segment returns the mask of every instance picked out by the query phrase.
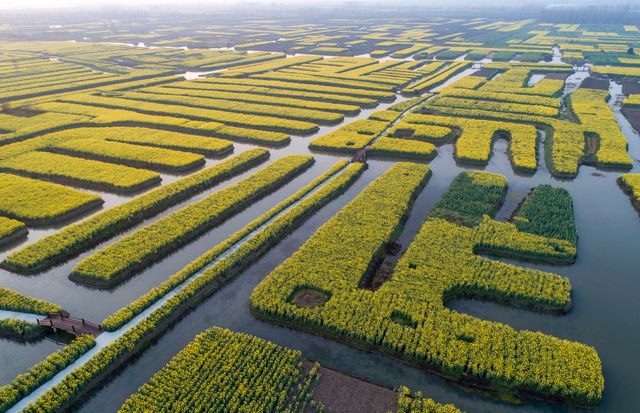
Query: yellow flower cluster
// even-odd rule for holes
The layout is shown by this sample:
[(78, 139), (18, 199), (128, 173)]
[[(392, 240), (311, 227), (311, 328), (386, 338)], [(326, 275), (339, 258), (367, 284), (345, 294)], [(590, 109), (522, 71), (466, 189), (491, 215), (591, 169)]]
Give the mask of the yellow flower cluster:
[[(477, 90), (473, 90), (473, 88), (460, 88), (457, 83), (439, 92), (440, 96), (448, 96), (461, 98), (482, 100), (487, 101), (491, 101), (515, 103), (529, 105), (535, 105), (553, 108), (558, 108), (560, 105), (560, 99), (534, 95), (530, 95), (509, 93), (508, 91), (498, 92), (493, 92)], [(468, 79), (467, 77), (460, 80)]]
[(392, 137), (425, 141), (437, 144), (443, 144), (453, 139), (454, 135), (450, 127), (413, 123), (408, 122), (403, 119), (389, 129), (387, 136)]
[(621, 169), (629, 169), (630, 162), (626, 147), (626, 141), (619, 128), (611, 111), (604, 99), (606, 95), (602, 92), (589, 89), (580, 89), (571, 96), (571, 103), (576, 106), (575, 114), (584, 123), (574, 123), (569, 121), (540, 116), (492, 111), (481, 109), (466, 109), (438, 106), (429, 107), (429, 109), (437, 109), (438, 113), (451, 116), (459, 116), (465, 118), (502, 120), (534, 125), (545, 129), (548, 133), (545, 147), (547, 151), (551, 150), (551, 160), (550, 169), (554, 175), (564, 177), (576, 177), (578, 170), (579, 164), (584, 161), (593, 163), (598, 166)]
[[(49, 112), (38, 116), (38, 123), (31, 124), (17, 131), (2, 137), (1, 142), (12, 142), (25, 140), (34, 136), (49, 133), (53, 129), (92, 126), (98, 125), (109, 126), (135, 125), (152, 128), (165, 128), (178, 131), (183, 133), (210, 134), (214, 136), (233, 140), (272, 145), (281, 145), (287, 143), (291, 138), (285, 133), (257, 128), (229, 125), (218, 122), (194, 120), (190, 118), (167, 115), (140, 113), (122, 108), (114, 108), (91, 106), (80, 103), (48, 102), (33, 107), (35, 109)], [(23, 142), (17, 148), (13, 147), (9, 153), (13, 155), (18, 148), (22, 151), (28, 149), (33, 150), (42, 148), (44, 142), (50, 141), (50, 136), (45, 135)], [(10, 148), (2, 147), (0, 158), (5, 158), (5, 150)], [(53, 133), (59, 140), (64, 135)], [(47, 120), (48, 124), (41, 124), (39, 120)]]
[(98, 160), (114, 162), (134, 167), (173, 172), (189, 170), (204, 164), (205, 160), (203, 155), (166, 149), (157, 147), (135, 145), (95, 138), (87, 138), (83, 139), (71, 140), (49, 147), (50, 151)]
[(27, 230), (25, 225), (21, 222), (16, 220), (0, 216), (0, 245), (2, 245), (9, 240), (17, 236), (17, 234), (22, 233), (27, 234)]
[[(505, 92), (515, 94), (537, 95), (551, 97), (557, 96), (561, 93), (564, 86), (564, 80), (554, 79), (544, 79), (529, 88), (525, 85), (533, 72), (547, 71), (544, 67), (526, 66), (520, 67), (514, 66), (510, 68), (494, 79), (479, 87), (479, 91), (496, 92)], [(559, 70), (554, 68), (553, 70)]]
[(610, 76), (625, 77), (640, 77), (640, 68), (636, 67), (614, 66), (594, 66), (591, 70), (594, 74)]
[(458, 409), (452, 404), (444, 405), (438, 403), (428, 398), (422, 396), (421, 392), (411, 393), (409, 389), (405, 386), (401, 386), (398, 390), (398, 406), (396, 412), (399, 413), (462, 413), (462, 411)]
[(437, 72), (428, 75), (424, 78), (415, 83), (409, 85), (402, 90), (402, 94), (418, 94), (423, 92), (430, 88), (437, 86), (443, 83), (453, 76), (471, 66), (472, 62), (464, 61), (455, 61)]
[(172, 131), (138, 127), (87, 127), (58, 132), (70, 140), (75, 139), (83, 139), (88, 137), (120, 142), (144, 145), (169, 149), (181, 150), (189, 152), (199, 153), (208, 156), (218, 156), (230, 151), (233, 147), (231, 143), (225, 140), (211, 137), (184, 133), (180, 133)]
[[(627, 140), (620, 128), (614, 114), (607, 104), (608, 91), (580, 88), (571, 95), (571, 108), (577, 117), (587, 139), (588, 155), (595, 155), (595, 161), (596, 165), (609, 168), (631, 169), (632, 161), (627, 152)], [(591, 139), (596, 139), (597, 143), (592, 143)]]
[(2, 101), (24, 99), (47, 94), (68, 92), (80, 89), (94, 88), (106, 85), (151, 78), (162, 74), (162, 72), (154, 71), (144, 71), (140, 70), (130, 75), (121, 75), (123, 76), (102, 74), (95, 72), (91, 76), (74, 81), (75, 76), (71, 76), (72, 79), (66, 82), (58, 84), (46, 85), (47, 84), (32, 87), (28, 87), (0, 93), (0, 98)]
[(194, 89), (189, 88), (189, 84), (177, 84), (175, 83), (169, 86), (159, 86), (146, 88), (141, 92), (148, 93), (153, 93), (157, 95), (172, 95), (202, 98), (220, 99), (261, 104), (320, 110), (324, 111), (355, 115), (360, 111), (359, 105), (348, 103), (327, 102), (323, 101), (302, 99), (298, 97), (294, 93), (293, 97), (287, 97), (274, 95), (255, 93), (247, 93), (240, 85), (237, 91)]
[(259, 104), (233, 100), (187, 96), (132, 92), (126, 92), (117, 96), (132, 100), (134, 104), (138, 101), (170, 105), (179, 105), (178, 108), (185, 106), (204, 109), (221, 110), (259, 116), (263, 115), (280, 118), (305, 121), (323, 124), (333, 124), (341, 122), (344, 118), (344, 114), (298, 107), (294, 107), (280, 106), (268, 104)]
[(249, 76), (254, 74), (267, 72), (282, 69), (291, 66), (322, 60), (322, 57), (318, 56), (305, 56), (305, 55), (286, 58), (284, 55), (280, 54), (277, 59), (269, 60), (269, 61), (245, 65), (241, 65), (241, 67), (231, 68), (221, 73), (222, 77), (234, 77)]
[(35, 298), (24, 295), (14, 290), (4, 288), (0, 288), (0, 309), (4, 310), (46, 315), (49, 313), (56, 313), (62, 310), (61, 306)]
[[(486, 217), (475, 227), (463, 227), (438, 218), (428, 218), (406, 252), (397, 263), (393, 277), (376, 291), (360, 288), (373, 263), (381, 256), (387, 243), (394, 240), (410, 208), (412, 196), (424, 179), (426, 169), (398, 164), (372, 184), (316, 232), (303, 246), (256, 287), (251, 297), (252, 312), (262, 318), (338, 337), (352, 345), (368, 349), (375, 348), (421, 366), (427, 366), (454, 379), (463, 379), (479, 385), (516, 393), (522, 392), (582, 405), (594, 405), (601, 400), (604, 384), (600, 359), (593, 347), (535, 332), (516, 330), (504, 324), (482, 320), (446, 309), (446, 302), (452, 298), (469, 297), (488, 299), (537, 310), (557, 312), (567, 311), (571, 301), (571, 287), (567, 278), (554, 274), (495, 261), (476, 255), (476, 248), (494, 254), (532, 259), (545, 258), (568, 260), (576, 253), (571, 242), (518, 231), (513, 223), (497, 223)], [(301, 290), (321, 291), (328, 301), (316, 306), (297, 306), (295, 296)]]
[(398, 103), (392, 105), (387, 109), (393, 111), (404, 112), (415, 106), (416, 106), (432, 96), (432, 94), (426, 93), (419, 96), (413, 98), (407, 99)]
[[(185, 305), (196, 296), (201, 296), (208, 287), (211, 292), (211, 284), (220, 281), (230, 274), (240, 271), (278, 242), (305, 219), (347, 188), (365, 167), (360, 163), (353, 163), (335, 179), (320, 188), (310, 196), (281, 216), (274, 219), (265, 230), (237, 249), (229, 256), (209, 268), (205, 272), (134, 327), (128, 330), (119, 338), (98, 352), (83, 365), (68, 375), (23, 410), (28, 413), (36, 413), (60, 411), (71, 404), (88, 385), (101, 377), (116, 362), (131, 355), (147, 337), (151, 333), (157, 333), (159, 328), (167, 325), (163, 321), (188, 309)], [(296, 195), (286, 200), (297, 199)]]
[(621, 175), (618, 179), (618, 183), (622, 188), (630, 197), (632, 203), (640, 212), (640, 174), (636, 173), (628, 173)]
[[(10, 338), (18, 338), (22, 341), (27, 341), (35, 338), (39, 338), (46, 333), (45, 328), (33, 323), (17, 319), (0, 319), (0, 337), (7, 336)], [(2, 389), (0, 386), (0, 405), (2, 404)], [(4, 410), (0, 407), (0, 411)]]
[(82, 192), (59, 185), (4, 173), (0, 174), (0, 214), (19, 220), (29, 225), (40, 225), (69, 217), (75, 213), (99, 206), (104, 202), (98, 195)]
[(373, 107), (377, 104), (378, 100), (364, 96), (354, 96), (351, 94), (345, 94), (340, 90), (329, 91), (323, 90), (317, 90), (312, 86), (308, 88), (297, 88), (294, 83), (291, 88), (287, 88), (288, 84), (284, 83), (271, 86), (261, 86), (253, 82), (261, 82), (255, 79), (228, 79), (220, 78), (221, 83), (215, 82), (208, 82), (207, 79), (198, 79), (197, 81), (176, 83), (166, 86), (167, 89), (180, 92), (184, 89), (195, 92), (220, 93), (218, 92), (231, 93), (235, 96), (238, 93), (250, 94), (254, 96), (269, 96), (267, 97), (306, 99), (314, 101), (342, 104), (355, 105), (363, 107)]
[(323, 150), (343, 152), (354, 152), (367, 146), (374, 138), (385, 130), (389, 123), (388, 121), (375, 120), (369, 119), (363, 119), (348, 123), (336, 130), (312, 140), (309, 146), (310, 149), (317, 150)]
[(93, 106), (99, 108), (118, 109), (145, 114), (172, 117), (180, 116), (185, 119), (207, 122), (216, 122), (234, 126), (259, 128), (277, 132), (305, 134), (314, 132), (319, 128), (316, 124), (304, 121), (285, 119), (269, 116), (260, 116), (252, 114), (245, 114), (215, 109), (204, 109), (171, 104), (156, 103), (152, 101), (143, 101), (127, 99), (116, 97), (92, 95), (86, 95), (63, 97), (62, 102)]
[[(373, 99), (377, 101), (384, 100), (394, 100), (395, 94), (390, 91), (379, 91), (368, 89), (335, 86), (321, 85), (314, 82), (297, 82), (290, 78), (284, 79), (272, 79), (244, 78), (240, 79), (230, 78), (212, 77), (210, 78), (200, 79), (193, 84), (222, 84), (245, 85), (263, 87), (273, 89), (289, 89), (289, 90), (351, 96), (359, 98)], [(338, 85), (343, 83), (339, 82)]]
[(466, 76), (454, 82), (449, 86), (443, 89), (440, 93), (454, 89), (457, 90), (465, 89), (470, 90), (476, 89), (486, 82), (488, 78), (481, 76), (469, 75), (471, 76)]
[(155, 260), (178, 248), (214, 226), (219, 224), (251, 203), (292, 179), (313, 163), (313, 157), (305, 155), (290, 155), (274, 162), (268, 166), (234, 185), (225, 188), (210, 195), (140, 229), (84, 259), (74, 267), (70, 277), (75, 280), (101, 286), (110, 286), (127, 278), (149, 265)]
[(32, 272), (44, 270), (55, 264), (90, 248), (120, 232), (131, 227), (188, 197), (213, 186), (225, 179), (240, 173), (266, 160), (270, 153), (264, 149), (253, 149), (240, 154), (204, 170), (186, 177), (95, 215), (78, 223), (70, 225), (15, 252), (6, 258), (2, 265), (14, 271), (23, 272)]
[(411, 158), (423, 161), (428, 161), (435, 157), (436, 153), (436, 149), (433, 144), (416, 140), (404, 140), (387, 137), (381, 137), (369, 147), (368, 153), (372, 155), (382, 155), (387, 156)]
[(113, 192), (132, 192), (159, 183), (161, 179), (158, 173), (146, 170), (110, 163), (47, 152), (33, 151), (0, 161), (0, 170), (42, 179), (62, 184), (71, 184), (81, 187)]
[(554, 108), (545, 106), (494, 101), (488, 100), (482, 100), (445, 96), (443, 97), (437, 97), (429, 101), (429, 106), (435, 106), (454, 107), (464, 109), (480, 109), (501, 112), (553, 117), (558, 116), (558, 108)]
[(624, 107), (640, 107), (640, 94), (631, 94), (625, 98), (624, 101)]
[[(576, 248), (573, 242), (561, 239), (541, 237), (519, 231), (515, 223), (506, 223), (494, 221), (485, 217), (479, 225), (475, 240), (474, 251), (509, 257), (516, 257), (544, 262), (545, 261), (565, 263), (570, 263), (576, 258)], [(562, 306), (569, 304), (567, 298), (569, 287), (567, 280), (566, 287), (554, 287), (563, 298), (556, 300)]]
[(174, 357), (146, 383), (127, 399), (120, 409), (120, 413), (151, 411), (159, 413), (167, 412), (224, 411), (268, 412), (289, 411), (290, 398), (295, 397), (297, 382), (302, 373), (301, 353), (269, 342), (256, 337), (216, 327), (212, 327), (201, 333)]
[[(259, 227), (273, 218), (285, 208), (297, 201), (322, 184), (341, 169), (346, 168), (339, 176), (319, 189), (315, 195), (310, 197), (284, 216), (278, 219), (273, 228), (268, 231), (268, 241), (273, 244), (291, 227), (305, 216), (312, 213), (333, 197), (348, 187), (361, 173), (364, 169), (364, 163), (352, 163), (345, 168), (347, 161), (343, 160), (337, 163), (323, 174), (280, 203), (270, 210), (245, 226), (223, 242), (218, 244), (162, 283), (104, 319), (101, 324), (105, 330), (112, 331), (116, 330), (209, 263)], [(225, 268), (234, 267), (237, 272), (241, 269), (241, 259), (232, 259), (227, 262), (207, 270), (205, 276), (210, 275), (212, 279), (220, 278)], [(240, 255), (246, 257), (251, 256), (254, 252), (240, 248)], [(251, 247), (262, 247), (258, 242), (249, 244)]]
[(309, 74), (301, 71), (297, 72), (289, 71), (282, 71), (280, 72), (271, 72), (253, 76), (252, 79), (260, 79), (293, 82), (300, 84), (311, 84), (332, 87), (346, 87), (360, 90), (361, 91), (372, 91), (372, 97), (378, 97), (384, 100), (393, 100), (395, 96), (393, 85), (379, 83), (379, 82), (370, 81), (366, 78), (357, 80), (340, 77), (325, 76), (318, 74)]
[(501, 137), (508, 138), (510, 142), (509, 153), (514, 169), (525, 172), (534, 172), (537, 168), (537, 132), (534, 126), (517, 123), (510, 123), (497, 121), (416, 114), (409, 114), (402, 119), (405, 124), (423, 124), (448, 127), (461, 130), (461, 134), (455, 145), (455, 155), (457, 160), (473, 163), (486, 164), (489, 160), (494, 139)]

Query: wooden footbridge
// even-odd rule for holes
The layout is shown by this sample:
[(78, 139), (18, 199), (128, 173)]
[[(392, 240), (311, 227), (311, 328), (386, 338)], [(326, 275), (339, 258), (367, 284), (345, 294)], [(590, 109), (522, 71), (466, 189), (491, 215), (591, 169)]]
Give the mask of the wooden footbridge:
[(361, 162), (366, 163), (366, 157), (367, 153), (366, 148), (365, 149), (361, 149), (357, 151), (353, 158), (351, 162)]
[(101, 334), (103, 331), (101, 326), (87, 321), (82, 318), (71, 317), (63, 313), (54, 313), (52, 314), (48, 314), (46, 318), (37, 320), (38, 325), (49, 328), (56, 332), (60, 330), (65, 331), (74, 335), (90, 334), (95, 337)]

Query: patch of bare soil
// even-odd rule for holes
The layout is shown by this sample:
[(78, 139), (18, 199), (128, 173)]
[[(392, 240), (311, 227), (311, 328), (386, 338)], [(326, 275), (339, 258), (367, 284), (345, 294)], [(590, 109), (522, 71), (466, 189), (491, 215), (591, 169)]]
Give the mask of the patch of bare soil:
[(379, 289), (381, 286), (392, 278), (395, 266), (395, 262), (389, 260), (385, 260), (382, 264), (378, 270), (373, 276), (369, 284), (368, 289), (375, 291)]
[(291, 302), (299, 307), (315, 307), (319, 306), (323, 304), (328, 300), (328, 296), (320, 291), (309, 289), (300, 290), (292, 299)]
[(386, 244), (384, 257), (377, 261), (381, 264), (373, 266), (369, 275), (360, 287), (374, 291), (378, 290), (381, 286), (392, 278), (397, 261), (400, 257), (402, 250), (402, 246), (396, 242)]
[(312, 398), (325, 406), (325, 411), (337, 413), (384, 413), (397, 410), (397, 395), (394, 391), (341, 373), (321, 366), (320, 373), (320, 379), (314, 390)]

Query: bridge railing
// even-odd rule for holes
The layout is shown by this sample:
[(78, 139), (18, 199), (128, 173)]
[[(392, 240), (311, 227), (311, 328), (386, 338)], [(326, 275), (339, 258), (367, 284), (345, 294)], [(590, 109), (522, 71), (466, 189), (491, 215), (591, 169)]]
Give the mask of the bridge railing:
[[(48, 313), (45, 319), (37, 319), (37, 323), (40, 325), (61, 328), (53, 325), (53, 320), (57, 319), (62, 320), (68, 320), (75, 323), (102, 331), (102, 328), (100, 324), (96, 324), (88, 321), (83, 318), (72, 317), (62, 312), (55, 313)], [(72, 330), (75, 332), (74, 326), (71, 325)], [(49, 321), (49, 323), (46, 322)]]

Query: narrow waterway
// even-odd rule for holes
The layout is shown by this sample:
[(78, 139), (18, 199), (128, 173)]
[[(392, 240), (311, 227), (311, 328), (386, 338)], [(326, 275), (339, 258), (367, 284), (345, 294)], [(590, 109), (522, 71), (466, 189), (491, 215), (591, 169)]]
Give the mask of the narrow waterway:
[[(75, 265), (98, 250), (115, 242), (132, 233), (141, 227), (168, 215), (223, 188), (233, 185), (278, 159), (291, 154), (310, 154), (307, 147), (310, 140), (341, 127), (342, 125), (320, 126), (318, 132), (308, 137), (292, 137), (292, 142), (283, 148), (269, 148), (271, 155), (268, 161), (221, 183), (171, 207), (124, 232), (45, 272), (34, 275), (21, 275), (0, 269), (0, 283), (2, 287), (14, 289), (22, 293), (59, 304), (70, 313), (98, 323), (107, 316), (156, 286), (218, 243), (225, 239), (310, 181), (321, 174), (342, 157), (323, 153), (313, 153), (315, 162), (313, 166), (284, 186), (210, 230), (197, 239), (126, 281), (111, 289), (96, 289), (73, 283), (67, 278)], [(11, 360), (11, 368), (0, 369), (0, 385), (10, 382), (18, 373), (25, 371), (35, 363), (42, 360), (56, 348), (56, 344), (44, 339), (28, 344), (2, 339), (0, 343), (0, 353), (3, 359)], [(45, 228), (31, 229), (27, 240), (0, 250), (0, 259), (4, 259), (10, 253), (57, 231), (61, 226), (57, 225)], [(375, 111), (385, 109), (408, 98), (399, 97), (393, 102), (383, 103), (374, 108), (363, 109), (358, 115), (345, 117), (345, 122), (365, 119)], [(234, 153), (225, 158), (206, 159), (205, 169), (256, 146), (234, 143)], [(105, 193), (99, 193), (105, 200), (105, 209), (129, 201), (131, 197)], [(163, 185), (181, 178), (175, 175), (162, 174)], [(31, 351), (21, 351), (28, 346)], [(80, 221), (86, 217), (75, 220)]]
[[(451, 306), (455, 310), (469, 313), (488, 320), (507, 322), (516, 328), (535, 330), (594, 345), (602, 358), (607, 386), (603, 403), (595, 411), (610, 412), (633, 411), (640, 409), (640, 402), (632, 395), (640, 375), (635, 367), (640, 361), (635, 348), (640, 342), (640, 333), (635, 315), (640, 311), (640, 305), (635, 297), (639, 284), (635, 269), (640, 263), (634, 242), (640, 229), (640, 220), (625, 196), (615, 183), (617, 173), (605, 172), (598, 176), (593, 175), (594, 168), (584, 167), (575, 181), (559, 181), (546, 174), (524, 177), (514, 174), (509, 166), (506, 142), (498, 141), (487, 170), (504, 174), (509, 178), (508, 198), (520, 199), (534, 186), (547, 183), (566, 188), (574, 198), (576, 219), (580, 238), (578, 260), (574, 265), (565, 267), (528, 265), (569, 276), (574, 290), (572, 311), (564, 316), (545, 315), (494, 304), (468, 300), (454, 302)], [(405, 384), (443, 402), (454, 402), (459, 407), (470, 412), (558, 412), (571, 410), (536, 401), (522, 406), (512, 406), (481, 397), (435, 376), (371, 353), (363, 352), (318, 336), (268, 324), (255, 319), (248, 310), (248, 300), (253, 288), (323, 223), (351, 199), (367, 184), (391, 165), (390, 161), (371, 161), (369, 169), (347, 193), (326, 207), (230, 284), (188, 315), (154, 345), (97, 393), (80, 410), (84, 412), (115, 411), (122, 402), (200, 331), (214, 325), (252, 334), (301, 351), (305, 357), (318, 361), (328, 367), (389, 387)], [(400, 241), (405, 248), (415, 234), (426, 215), (457, 174), (464, 169), (456, 165), (452, 155), (452, 146), (439, 147), (440, 155), (431, 164), (434, 175), (417, 201)]]

